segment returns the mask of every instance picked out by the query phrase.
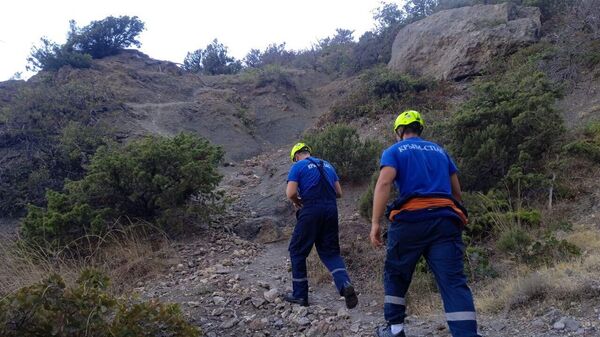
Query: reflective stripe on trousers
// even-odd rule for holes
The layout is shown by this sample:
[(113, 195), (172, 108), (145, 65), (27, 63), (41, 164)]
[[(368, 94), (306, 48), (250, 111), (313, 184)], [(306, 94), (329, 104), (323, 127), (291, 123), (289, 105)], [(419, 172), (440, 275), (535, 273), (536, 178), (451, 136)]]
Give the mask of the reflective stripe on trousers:
[(297, 223), (291, 238), (289, 248), (291, 264), (292, 264), (292, 275), (293, 295), (297, 298), (308, 298), (308, 288), (306, 264), (306, 260), (314, 244), (321, 260), (332, 274), (338, 292), (341, 293), (343, 287), (351, 283), (343, 260), (340, 254), (338, 230), (338, 219), (337, 208), (335, 204), (310, 204), (303, 207), (297, 214)]
[(388, 232), (387, 252), (384, 270), (384, 286), (385, 290), (384, 311), (386, 320), (391, 324), (403, 323), (406, 316), (406, 307), (405, 296), (409, 286), (417, 263), (420, 257), (424, 256), (435, 278), (442, 297), (449, 327), (453, 337), (478, 337), (475, 310), (472, 295), (465, 276), (463, 262), (464, 246), (461, 235), (461, 231), (452, 220), (444, 217), (427, 221), (412, 223), (393, 223)]

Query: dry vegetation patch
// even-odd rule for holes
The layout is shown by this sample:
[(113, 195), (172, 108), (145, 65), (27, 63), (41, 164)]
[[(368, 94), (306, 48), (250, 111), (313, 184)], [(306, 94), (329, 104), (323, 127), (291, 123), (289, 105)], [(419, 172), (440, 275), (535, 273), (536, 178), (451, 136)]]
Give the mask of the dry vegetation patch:
[(582, 249), (584, 255), (574, 260), (561, 262), (553, 266), (545, 266), (535, 270), (529, 268), (523, 265), (516, 266), (512, 271), (493, 281), (479, 290), (476, 296), (478, 307), (485, 312), (493, 312), (506, 311), (520, 307), (542, 304), (547, 307), (551, 305), (561, 306), (563, 304), (600, 295), (600, 233), (595, 229), (579, 229), (567, 236), (567, 240)]
[[(169, 264), (175, 255), (170, 243), (165, 235), (159, 234), (154, 230), (150, 231), (143, 226), (137, 226), (126, 230), (114, 230), (99, 238), (94, 238), (96, 242), (90, 246), (89, 254), (84, 256), (79, 252), (67, 249), (51, 254), (44, 250), (4, 236), (0, 236), (0, 265), (4, 266), (0, 274), (0, 296), (7, 296), (21, 288), (41, 281), (53, 273), (61, 275), (67, 284), (73, 284), (83, 270), (93, 267), (105, 273), (113, 281), (111, 291), (121, 293), (134, 287), (139, 282), (144, 281), (157, 275)], [(81, 238), (82, 241), (91, 238)]]

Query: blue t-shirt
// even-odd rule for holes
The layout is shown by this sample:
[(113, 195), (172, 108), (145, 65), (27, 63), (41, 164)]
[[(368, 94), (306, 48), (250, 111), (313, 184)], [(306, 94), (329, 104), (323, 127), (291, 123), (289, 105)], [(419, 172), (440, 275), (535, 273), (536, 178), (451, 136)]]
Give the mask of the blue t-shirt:
[(452, 197), (451, 190), (450, 176), (458, 171), (456, 166), (450, 157), (442, 147), (432, 142), (426, 141), (418, 137), (414, 137), (395, 143), (384, 151), (381, 160), (381, 168), (388, 166), (396, 169), (395, 184), (399, 192), (398, 199), (401, 200), (416, 196), (429, 196), (431, 195)]
[(322, 200), (327, 200), (335, 202), (335, 192), (333, 194), (333, 198), (331, 198), (331, 193), (326, 193), (325, 195), (318, 185), (321, 179), (321, 175), (317, 166), (309, 160), (311, 160), (318, 164), (322, 160), (327, 182), (331, 187), (335, 191), (335, 182), (340, 181), (333, 166), (329, 162), (311, 156), (310, 159), (304, 159), (294, 163), (289, 172), (287, 181), (293, 181), (298, 183), (298, 193), (304, 204), (311, 201)]

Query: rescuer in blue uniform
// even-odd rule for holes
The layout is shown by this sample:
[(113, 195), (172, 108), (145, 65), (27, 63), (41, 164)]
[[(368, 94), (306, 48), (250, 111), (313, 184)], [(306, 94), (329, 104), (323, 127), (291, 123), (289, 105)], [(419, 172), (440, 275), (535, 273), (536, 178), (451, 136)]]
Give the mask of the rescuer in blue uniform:
[(293, 293), (283, 296), (286, 301), (299, 304), (303, 306), (308, 306), (308, 284), (306, 260), (314, 244), (321, 260), (332, 274), (335, 285), (340, 295), (344, 296), (348, 309), (354, 308), (358, 304), (358, 299), (349, 277), (343, 260), (340, 254), (338, 227), (338, 215), (336, 198), (342, 197), (342, 192), (338, 177), (332, 165), (329, 162), (310, 156), (311, 148), (303, 143), (297, 143), (290, 152), (290, 158), (294, 163), (288, 175), (286, 194), (297, 210), (296, 214), (297, 222), (289, 244), (290, 257), (292, 268), (292, 275)]
[(399, 141), (384, 151), (381, 160), (380, 173), (374, 192), (373, 212), (370, 239), (375, 248), (382, 246), (380, 222), (389, 196), (391, 184), (395, 183), (398, 190), (398, 197), (388, 208), (386, 215), (391, 223), (388, 232), (386, 259), (384, 269), (384, 313), (388, 326), (377, 328), (376, 337), (405, 337), (404, 324), (406, 306), (405, 295), (409, 287), (415, 267), (420, 257), (424, 256), (435, 278), (443, 300), (446, 317), (452, 337), (478, 337), (476, 315), (471, 292), (464, 274), (462, 230), (467, 221), (467, 211), (460, 205), (461, 193), (456, 166), (442, 147), (420, 138), (424, 123), (418, 111), (409, 110), (400, 114), (395, 121), (394, 130)]

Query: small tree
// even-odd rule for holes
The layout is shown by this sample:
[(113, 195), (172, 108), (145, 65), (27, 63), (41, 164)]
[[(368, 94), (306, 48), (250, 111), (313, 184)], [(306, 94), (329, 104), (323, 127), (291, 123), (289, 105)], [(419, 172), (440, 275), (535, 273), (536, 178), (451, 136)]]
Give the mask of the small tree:
[(398, 32), (406, 23), (406, 13), (394, 3), (382, 3), (382, 6), (376, 9), (373, 18), (376, 22), (376, 26), (375, 30), (364, 33), (359, 39), (353, 50), (355, 66), (357, 70), (368, 68), (376, 64), (383, 63), (387, 63), (391, 57), (391, 51), (393, 42)]
[(279, 44), (273, 43), (267, 46), (265, 50), (261, 56), (261, 62), (262, 66), (272, 64), (283, 65), (288, 63), (292, 61), (295, 55), (293, 51), (286, 50), (286, 42)]
[(538, 70), (536, 64), (537, 60), (544, 55), (544, 50), (538, 50), (539, 46), (533, 46), (517, 53), (509, 59), (502, 73), (479, 81), (474, 87), (474, 95), (453, 117), (450, 127), (451, 133), (450, 148), (459, 162), (465, 187), (471, 190), (487, 191), (504, 178), (510, 178), (509, 173), (524, 177), (531, 173), (541, 173), (547, 155), (551, 152), (564, 132), (562, 116), (554, 109), (555, 100), (560, 97), (560, 93), (546, 75)]
[(319, 48), (324, 49), (330, 47), (350, 44), (354, 43), (354, 39), (353, 35), (354, 31), (352, 30), (337, 28), (335, 34), (331, 37), (327, 37), (320, 40), (318, 44)]
[(257, 68), (259, 67), (263, 67), (267, 65), (282, 65), (291, 63), (294, 59), (297, 54), (293, 51), (286, 50), (286, 42), (280, 44), (274, 43), (268, 45), (263, 52), (257, 49), (251, 49), (244, 59), (244, 63), (249, 67)]
[(188, 52), (184, 60), (182, 68), (186, 71), (188, 72), (195, 73), (201, 73), (203, 70), (202, 60), (203, 50), (199, 49), (192, 52)]
[(183, 68), (186, 71), (196, 73), (202, 73), (208, 75), (231, 74), (238, 73), (242, 68), (242, 62), (228, 55), (228, 48), (215, 39), (204, 49), (199, 49), (193, 52), (187, 54), (186, 58), (184, 59)]
[(137, 36), (144, 30), (144, 23), (136, 16), (131, 17), (127, 16), (116, 17), (110, 16), (102, 20), (93, 21), (88, 25), (82, 28), (77, 28), (75, 21), (71, 20), (70, 23), (71, 30), (66, 45), (70, 48), (84, 54), (89, 54), (94, 58), (100, 58), (116, 54), (121, 50), (132, 45), (140, 47), (141, 43), (137, 40)]
[(411, 22), (419, 20), (428, 16), (434, 13), (435, 8), (438, 6), (439, 2), (438, 0), (411, 0), (406, 3), (404, 7), (404, 11), (406, 14), (407, 19)]
[(226, 47), (215, 38), (205, 49), (203, 53), (202, 62), (204, 73), (209, 75), (226, 74), (233, 74), (239, 72), (241, 69), (241, 62), (236, 60), (228, 55), (228, 48)]
[(251, 49), (245, 57), (243, 61), (244, 61), (244, 63), (247, 67), (256, 68), (260, 67), (262, 64), (261, 60), (262, 56), (261, 50), (257, 49)]
[(139, 47), (140, 43), (136, 38), (144, 28), (144, 23), (136, 17), (121, 16), (117, 18), (111, 16), (99, 21), (92, 21), (89, 25), (78, 29), (74, 20), (70, 20), (70, 30), (67, 42), (63, 45), (59, 45), (44, 37), (42, 38), (40, 46), (34, 46), (28, 59), (27, 70), (57, 70), (66, 65), (78, 68), (90, 68), (92, 58), (100, 58), (118, 53), (119, 51), (132, 45)]
[(47, 38), (43, 37), (39, 46), (34, 46), (27, 60), (28, 63), (26, 69), (32, 71), (45, 70), (52, 71), (57, 70), (66, 65), (69, 65), (75, 68), (89, 68), (91, 65), (91, 56), (87, 54), (83, 54), (76, 52), (74, 52), (65, 46), (58, 45)]
[(394, 3), (387, 3), (383, 2), (381, 7), (378, 7), (375, 11), (373, 18), (376, 22), (377, 31), (381, 32), (404, 21), (406, 17), (406, 13), (398, 7), (398, 5)]

